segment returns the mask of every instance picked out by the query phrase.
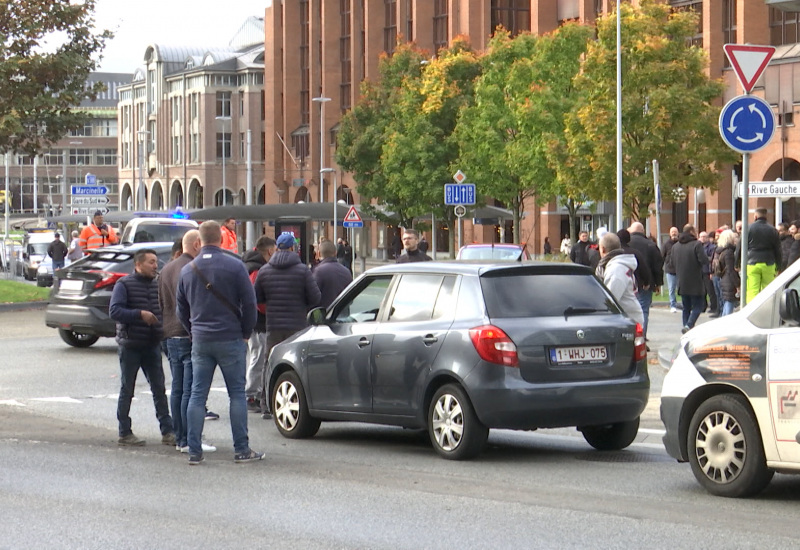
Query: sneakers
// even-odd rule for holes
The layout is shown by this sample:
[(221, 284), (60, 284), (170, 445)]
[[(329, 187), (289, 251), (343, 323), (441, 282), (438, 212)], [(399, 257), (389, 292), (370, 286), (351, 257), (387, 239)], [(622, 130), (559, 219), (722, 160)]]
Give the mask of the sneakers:
[(259, 400), (251, 397), (247, 399), (247, 408), (248, 412), (258, 413), (261, 412), (261, 404)]
[(163, 445), (176, 445), (176, 441), (174, 433), (168, 433), (162, 435), (161, 441)]
[(118, 446), (144, 446), (147, 441), (140, 439), (132, 433), (129, 434), (118, 439)]
[(265, 453), (258, 453), (249, 449), (246, 453), (235, 454), (234, 459), (234, 463), (241, 463), (257, 461), (263, 460), (265, 457)]
[(682, 334), (685, 334), (691, 330), (690, 327), (686, 326), (684, 326), (681, 331)]
[(218, 414), (209, 410), (206, 410), (205, 416), (205, 420), (217, 420), (221, 417)]
[[(216, 447), (203, 441), (201, 447), (203, 452), (214, 452), (218, 449)], [(189, 453), (190, 449), (188, 445), (184, 446), (176, 446), (176, 450), (180, 451), (182, 453)]]
[(676, 313), (678, 311), (676, 307), (671, 307), (670, 310), (671, 313)]
[(204, 457), (201, 455), (190, 455), (188, 460), (188, 464), (191, 465), (198, 465), (202, 462), (204, 461)]
[(272, 414), (268, 411), (266, 411), (261, 414), (262, 419), (268, 420), (272, 419)]

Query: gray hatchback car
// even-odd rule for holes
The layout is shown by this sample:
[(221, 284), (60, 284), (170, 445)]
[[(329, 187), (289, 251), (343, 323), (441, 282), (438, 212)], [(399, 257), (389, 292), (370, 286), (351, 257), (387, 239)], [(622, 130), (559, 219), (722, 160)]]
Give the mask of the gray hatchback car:
[(323, 420), (357, 421), (426, 429), (435, 450), (446, 459), (468, 459), (480, 454), (491, 428), (527, 430), (576, 426), (590, 445), (603, 451), (625, 448), (634, 440), (649, 392), (645, 342), (641, 326), (624, 314), (615, 299), (587, 267), (562, 263), (476, 264), (425, 262), (386, 266), (370, 270), (355, 280), (327, 310), (317, 309), (309, 313), (310, 326), (275, 347), (269, 356), (267, 386), (275, 424), (284, 437), (297, 438), (314, 436)]

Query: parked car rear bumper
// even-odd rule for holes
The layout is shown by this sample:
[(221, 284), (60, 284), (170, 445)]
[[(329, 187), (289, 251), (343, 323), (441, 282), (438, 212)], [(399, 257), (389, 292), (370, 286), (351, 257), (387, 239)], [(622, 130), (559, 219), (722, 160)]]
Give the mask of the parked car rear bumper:
[[(646, 369), (643, 363), (631, 377), (614, 380), (589, 381), (581, 383), (532, 384), (523, 380), (520, 375), (518, 369), (486, 364), (475, 369), (464, 381), (478, 416), (482, 423), (490, 428), (517, 429), (528, 429), (599, 425), (632, 420), (640, 416), (648, 401), (650, 384)], [(498, 375), (497, 369), (504, 371), (504, 375)]]
[(62, 304), (51, 304), (46, 307), (45, 323), (48, 327), (68, 329), (80, 333), (108, 337), (115, 336), (116, 325), (110, 318), (107, 312), (97, 307)]

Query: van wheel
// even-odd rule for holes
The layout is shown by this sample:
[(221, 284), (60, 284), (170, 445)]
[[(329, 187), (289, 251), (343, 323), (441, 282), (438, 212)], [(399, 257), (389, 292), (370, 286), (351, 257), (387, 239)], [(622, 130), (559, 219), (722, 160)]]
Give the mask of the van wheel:
[(320, 420), (310, 415), (304, 390), (297, 374), (293, 371), (287, 371), (280, 375), (274, 386), (271, 398), (271, 410), (275, 424), (279, 431), (284, 437), (295, 439), (311, 437), (316, 434), (320, 427)]
[(480, 453), (488, 437), (489, 430), (479, 420), (470, 401), (465, 392), (460, 386), (453, 384), (448, 384), (441, 387), (434, 395), (428, 410), (428, 428), (429, 436), (434, 448), (439, 455), (449, 460), (461, 460), (473, 458)]
[(721, 394), (713, 397), (702, 403), (693, 416), (690, 425), (687, 439), (689, 459), (693, 473), (698, 481), (708, 492), (718, 496), (731, 497), (743, 497), (752, 496), (760, 492), (767, 486), (774, 474), (773, 470), (767, 468), (761, 435), (756, 421), (744, 397), (732, 394)]
[(63, 341), (71, 346), (79, 348), (87, 348), (94, 344), (99, 338), (98, 336), (94, 335), (79, 333), (70, 330), (58, 328), (59, 334)]
[(638, 433), (640, 419), (638, 417), (631, 421), (595, 426), (584, 426), (579, 428), (586, 442), (596, 449), (602, 451), (617, 451), (628, 447), (635, 439)]

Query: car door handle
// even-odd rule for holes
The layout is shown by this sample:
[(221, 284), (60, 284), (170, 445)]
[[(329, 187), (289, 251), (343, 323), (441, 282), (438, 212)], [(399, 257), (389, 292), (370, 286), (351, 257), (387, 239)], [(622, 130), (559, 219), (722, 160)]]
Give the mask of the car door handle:
[(424, 337), (423, 338), (423, 343), (426, 345), (431, 345), (437, 342), (438, 342), (438, 337), (429, 334)]
[(362, 337), (358, 342), (358, 344), (357, 344), (359, 348), (363, 348), (370, 345), (371, 342), (366, 337)]

